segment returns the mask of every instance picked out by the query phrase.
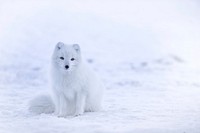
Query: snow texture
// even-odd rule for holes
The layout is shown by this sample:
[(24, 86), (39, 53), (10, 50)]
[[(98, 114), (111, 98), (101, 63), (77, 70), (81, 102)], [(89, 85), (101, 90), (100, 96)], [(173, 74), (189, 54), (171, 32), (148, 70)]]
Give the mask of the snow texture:
[[(13, 1), (0, 1), (0, 114), (0, 133), (100, 133), (116, 133), (120, 132), (127, 133), (200, 133), (200, 64), (199, 60), (200, 42), (200, 5), (199, 1), (192, 0), (174, 1), (149, 1), (145, 0), (137, 1), (122, 0), (82, 1), (78, 0), (72, 1), (45, 1), (25, 0)], [(41, 94), (48, 95), (49, 86), (48, 81), (50, 57), (53, 51), (54, 45), (60, 41), (71, 44), (76, 43), (80, 44), (84, 58), (102, 80), (106, 87), (104, 99), (104, 109), (99, 112), (89, 112), (77, 117), (59, 118), (52, 114), (46, 114), (36, 115), (29, 112), (28, 107), (29, 101), (36, 96)]]

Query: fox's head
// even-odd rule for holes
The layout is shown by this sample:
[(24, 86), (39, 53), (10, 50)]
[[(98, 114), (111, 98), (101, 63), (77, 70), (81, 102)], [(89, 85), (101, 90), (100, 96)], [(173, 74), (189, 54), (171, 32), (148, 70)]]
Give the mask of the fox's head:
[(80, 46), (77, 44), (68, 45), (61, 42), (58, 42), (55, 47), (54, 52), (52, 57), (53, 65), (60, 71), (64, 73), (66, 73), (76, 70), (80, 64), (81, 60)]

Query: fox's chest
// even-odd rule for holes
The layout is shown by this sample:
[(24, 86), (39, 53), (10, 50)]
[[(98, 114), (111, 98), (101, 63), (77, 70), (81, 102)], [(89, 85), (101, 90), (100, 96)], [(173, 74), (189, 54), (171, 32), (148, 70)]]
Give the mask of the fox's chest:
[(83, 77), (85, 76), (77, 75), (79, 76), (75, 75), (71, 75), (69, 76), (61, 77), (56, 80), (53, 81), (55, 81), (54, 84), (55, 85), (58, 92), (61, 93), (65, 94), (65, 96), (71, 98), (69, 99), (73, 99), (76, 95), (77, 93), (81, 93), (82, 91), (86, 91), (87, 89), (86, 85), (87, 83), (87, 78)]
[(83, 88), (83, 83), (79, 81), (81, 80), (76, 79), (72, 80), (71, 80), (66, 79), (62, 82), (60, 82), (59, 88), (61, 93), (64, 93), (66, 97), (71, 98), (69, 99), (73, 99), (77, 93), (81, 92)]

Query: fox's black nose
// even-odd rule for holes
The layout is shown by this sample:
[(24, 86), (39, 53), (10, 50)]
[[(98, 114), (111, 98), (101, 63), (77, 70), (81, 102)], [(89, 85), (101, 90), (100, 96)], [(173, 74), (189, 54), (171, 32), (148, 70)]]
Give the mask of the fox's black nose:
[(67, 69), (70, 67), (67, 65), (64, 67)]

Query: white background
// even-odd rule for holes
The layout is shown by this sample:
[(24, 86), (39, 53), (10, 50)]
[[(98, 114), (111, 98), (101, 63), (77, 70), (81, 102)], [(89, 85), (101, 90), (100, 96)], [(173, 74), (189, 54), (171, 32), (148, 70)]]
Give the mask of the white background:
[[(30, 132), (37, 133), (44, 132), (53, 133), (57, 132), (61, 133), (74, 132), (114, 132), (138, 132), (147, 133), (176, 132), (178, 133), (183, 132), (196, 133), (200, 132), (200, 64), (199, 58), (200, 44), (200, 2), (193, 0), (168, 0), (164, 1), (153, 0), (149, 1), (145, 0), (114, 0), (84, 1), (78, 0), (74, 1), (28, 0), (10, 1), (0, 1), (0, 133), (25, 133)], [(82, 116), (71, 118), (58, 118), (51, 114), (36, 115), (29, 113), (27, 109), (29, 100), (39, 93), (47, 93), (49, 88), (48, 83), (48, 71), (51, 54), (55, 44), (60, 41), (70, 44), (75, 43), (80, 44), (83, 57), (87, 61), (104, 83), (107, 89), (105, 93), (104, 108), (102, 112), (87, 113)]]

